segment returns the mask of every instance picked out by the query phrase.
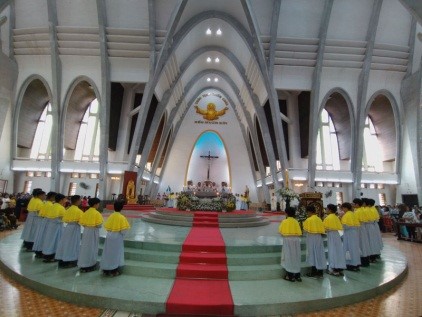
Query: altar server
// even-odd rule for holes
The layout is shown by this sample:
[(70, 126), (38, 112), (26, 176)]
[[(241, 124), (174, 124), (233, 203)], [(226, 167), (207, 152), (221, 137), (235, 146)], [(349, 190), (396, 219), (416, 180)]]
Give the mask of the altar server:
[(306, 210), (308, 214), (308, 218), (303, 222), (303, 228), (306, 233), (307, 258), (307, 262), (311, 265), (311, 272), (305, 275), (311, 278), (323, 278), (323, 270), (327, 268), (327, 264), (323, 242), (322, 235), (325, 234), (325, 229), (322, 221), (317, 215), (315, 206), (309, 205), (311, 206), (307, 206)]
[(365, 208), (363, 200), (357, 198), (353, 200), (354, 208), (354, 212), (360, 224), (359, 229), (359, 243), (361, 255), (361, 266), (366, 267), (370, 265), (369, 259), (370, 253), (369, 234), (368, 232), (370, 224), (370, 220), (368, 216), (367, 209)]
[(241, 208), (241, 202), (239, 194), (237, 194), (235, 195), (236, 199), (236, 210), (240, 210)]
[(97, 267), (97, 262), (99, 239), (99, 229), (103, 222), (103, 218), (98, 209), (101, 201), (97, 198), (90, 198), (88, 202), (90, 208), (80, 217), (79, 224), (84, 227), (79, 255), (77, 264), (80, 269), (81, 274), (82, 273), (94, 271)]
[(300, 273), (301, 265), (301, 240), (302, 232), (300, 226), (298, 222), (295, 218), (295, 214), (296, 210), (291, 207), (286, 209), (287, 218), (282, 221), (279, 227), (279, 231), (283, 238), (282, 252), (281, 255), (281, 265), (286, 271), (286, 276), (283, 278), (288, 281), (293, 282), (297, 281), (300, 282), (302, 281)]
[(346, 268), (345, 254), (343, 246), (339, 232), (339, 230), (344, 230), (340, 220), (337, 215), (337, 206), (330, 204), (326, 208), (328, 215), (323, 222), (326, 231), (328, 242), (328, 273), (335, 276), (342, 276), (344, 275), (342, 271)]
[(27, 251), (31, 251), (35, 240), (35, 237), (39, 219), (38, 214), (41, 209), (43, 205), (43, 200), (45, 200), (45, 192), (40, 189), (41, 188), (37, 188), (33, 190), (32, 195), (33, 196), (30, 200), (27, 206), (28, 215), (27, 216), (23, 230), (20, 238), (24, 240), (23, 245)]
[(47, 222), (45, 231), (45, 235), (43, 241), (43, 246), (42, 251), (44, 259), (46, 263), (55, 261), (54, 257), (57, 249), (58, 243), (61, 237), (63, 228), (62, 219), (64, 215), (67, 198), (62, 194), (55, 194), (55, 202), (52, 207), (47, 210), (46, 214)]
[(380, 258), (381, 251), (383, 248), (383, 243), (380, 229), (378, 223), (380, 217), (378, 211), (375, 206), (375, 200), (371, 199), (366, 199), (367, 210), (369, 219), (368, 230), (368, 236), (370, 248), (370, 262), (375, 263), (377, 258)]
[(274, 192), (273, 194), (272, 192), (271, 199), (271, 212), (276, 212), (277, 210), (277, 197)]
[(43, 257), (42, 253), (42, 249), (46, 230), (47, 220), (46, 216), (49, 209), (53, 207), (55, 200), (56, 193), (54, 192), (49, 192), (46, 197), (46, 201), (43, 206), (42, 206), (38, 215), (40, 218), (37, 228), (33, 246), (32, 249), (35, 253), (37, 258), (41, 258)]
[(116, 201), (114, 204), (114, 213), (109, 216), (104, 225), (104, 227), (107, 231), (100, 267), (100, 268), (105, 276), (117, 276), (121, 274), (121, 269), (124, 265), (124, 237), (126, 233), (130, 228), (130, 226), (125, 216), (120, 213), (124, 205), (122, 201)]
[(83, 211), (79, 207), (82, 201), (80, 195), (75, 195), (71, 197), (71, 205), (65, 212), (62, 220), (65, 225), (62, 235), (58, 245), (55, 258), (59, 260), (58, 267), (61, 268), (67, 268), (76, 267), (80, 249), (81, 237), (81, 226), (79, 225), (79, 221), (83, 214)]
[(246, 197), (242, 194), (240, 197), (241, 204), (240, 206), (240, 210), (247, 210), (247, 197)]
[(346, 261), (346, 266), (347, 270), (355, 271), (359, 271), (359, 266), (361, 263), (359, 241), (359, 232), (358, 232), (360, 225), (358, 219), (354, 213), (352, 205), (349, 203), (343, 203), (341, 207), (344, 214), (341, 220), (343, 227), (344, 232), (343, 237), (343, 245)]

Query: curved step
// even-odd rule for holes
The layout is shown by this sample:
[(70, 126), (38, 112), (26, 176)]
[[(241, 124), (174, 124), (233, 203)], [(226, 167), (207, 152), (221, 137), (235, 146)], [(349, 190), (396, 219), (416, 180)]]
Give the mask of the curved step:
[[(135, 258), (139, 256), (141, 260), (126, 259), (125, 274), (115, 279), (104, 278), (98, 271), (80, 274), (76, 268), (63, 270), (57, 268), (57, 263), (45, 264), (35, 259), (32, 253), (22, 252), (19, 232), (0, 240), (0, 267), (6, 274), (19, 282), (48, 296), (82, 305), (116, 309), (154, 315), (165, 312), (168, 295), (172, 288), (178, 263), (173, 263), (180, 253), (181, 246), (140, 241), (126, 241), (126, 255)], [(231, 253), (227, 254), (231, 290), (235, 307), (235, 315), (242, 316), (289, 315), (315, 310), (325, 309), (343, 306), (368, 299), (391, 289), (405, 278), (407, 271), (407, 263), (404, 255), (386, 243), (382, 255), (382, 261), (358, 272), (345, 272), (344, 279), (324, 274), (323, 280), (303, 279), (303, 283), (291, 283), (281, 280), (283, 272), (278, 262), (281, 245), (272, 246), (256, 245), (248, 247), (229, 246)], [(245, 259), (259, 258), (262, 263), (249, 262)], [(302, 263), (302, 273), (308, 269), (306, 263)], [(199, 255), (193, 255), (197, 261)]]
[[(200, 219), (204, 226), (212, 223), (217, 216), (218, 218), (218, 223), (220, 228), (231, 228), (254, 227), (269, 225), (270, 222), (267, 218), (259, 216), (255, 214), (232, 214), (227, 216), (228, 213), (222, 213), (218, 215), (210, 213), (208, 216), (206, 212), (201, 214)], [(184, 226), (188, 227), (192, 226), (193, 219), (193, 215), (186, 212), (176, 212), (157, 211), (141, 215), (141, 217), (144, 221), (149, 222), (167, 225), (180, 226)]]

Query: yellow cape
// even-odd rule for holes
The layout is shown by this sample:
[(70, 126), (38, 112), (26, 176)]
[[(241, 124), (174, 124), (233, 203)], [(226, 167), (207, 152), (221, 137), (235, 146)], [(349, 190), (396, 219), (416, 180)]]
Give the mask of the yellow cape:
[(353, 226), (357, 227), (360, 226), (360, 223), (358, 219), (354, 213), (355, 212), (349, 211), (347, 211), (343, 216), (341, 220), (342, 224), (345, 225), (349, 226)]
[(310, 233), (319, 234), (317, 233), (323, 234), (325, 233), (325, 229), (322, 220), (316, 215), (312, 215), (312, 216), (306, 219), (303, 224), (303, 229), (309, 233)]
[(343, 230), (343, 228), (340, 220), (337, 215), (333, 214), (329, 214), (323, 221), (323, 226), (324, 224), (325, 229), (330, 230)]
[(302, 232), (300, 226), (298, 222), (295, 218), (291, 217), (288, 217), (282, 221), (279, 226), (279, 231), (281, 235), (286, 236), (301, 236)]
[(45, 217), (50, 219), (61, 218), (63, 217), (65, 210), (65, 209), (62, 205), (58, 203), (54, 203), (51, 208), (48, 209), (46, 213)]
[(79, 222), (79, 221), (83, 214), (83, 212), (78, 206), (72, 205), (66, 211), (63, 217), (62, 221), (67, 223), (72, 222)]
[(370, 206), (372, 207), (368, 207), (369, 219), (372, 221), (379, 221), (380, 217), (378, 211), (375, 206)]
[(42, 200), (36, 197), (33, 197), (29, 202), (27, 207), (27, 211), (30, 212), (39, 212), (42, 207), (44, 204)]
[(369, 213), (367, 207), (360, 207), (356, 209), (355, 210), (354, 212), (360, 223), (361, 222), (369, 222), (370, 220)]
[(46, 217), (49, 207), (50, 209), (53, 205), (54, 204), (50, 201), (46, 201), (41, 208), (39, 212), (39, 216), (42, 217)]
[(79, 221), (79, 224), (83, 226), (91, 227), (95, 227), (101, 225), (103, 222), (103, 218), (101, 214), (94, 208), (91, 207), (82, 215)]
[(123, 215), (119, 212), (114, 212), (114, 213), (110, 215), (108, 219), (106, 221), (104, 227), (107, 231), (118, 232), (124, 230), (130, 229), (130, 225), (125, 216)]

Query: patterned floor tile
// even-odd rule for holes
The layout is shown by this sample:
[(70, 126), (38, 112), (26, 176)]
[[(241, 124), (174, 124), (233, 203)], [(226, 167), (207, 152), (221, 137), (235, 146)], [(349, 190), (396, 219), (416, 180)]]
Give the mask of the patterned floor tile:
[[(335, 317), (339, 316), (344, 317), (391, 317), (399, 316), (406, 317), (418, 317), (422, 316), (422, 264), (422, 244), (401, 241), (397, 241), (395, 237), (391, 234), (385, 234), (384, 238), (389, 240), (392, 245), (406, 254), (409, 264), (409, 274), (403, 283), (398, 287), (382, 295), (364, 302), (330, 310), (296, 315), (296, 317)], [(53, 317), (57, 316), (74, 317), (118, 317), (135, 316), (139, 317), (143, 314), (139, 314), (83, 307), (52, 299), (31, 290), (19, 284), (2, 272), (0, 272), (0, 316), (15, 317)], [(0, 232), (0, 239), (11, 233), (7, 231), (5, 232)]]

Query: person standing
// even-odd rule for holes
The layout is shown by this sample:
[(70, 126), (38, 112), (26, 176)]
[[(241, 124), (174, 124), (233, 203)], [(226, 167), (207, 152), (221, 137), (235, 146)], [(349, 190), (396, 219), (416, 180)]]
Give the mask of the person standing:
[(343, 247), (346, 260), (346, 266), (347, 270), (354, 271), (359, 271), (359, 267), (361, 263), (360, 251), (359, 240), (359, 230), (360, 224), (358, 219), (353, 211), (353, 206), (349, 203), (342, 203), (342, 211), (345, 213), (341, 219), (344, 231), (343, 240)]
[(124, 265), (124, 237), (126, 233), (130, 228), (130, 225), (125, 216), (120, 213), (123, 208), (124, 204), (121, 200), (114, 203), (114, 213), (109, 216), (104, 225), (104, 227), (107, 231), (100, 267), (100, 268), (105, 276), (117, 276), (121, 274), (121, 269)]
[(37, 188), (33, 190), (32, 195), (33, 196), (30, 200), (27, 207), (28, 215), (20, 238), (24, 240), (23, 245), (27, 251), (32, 251), (39, 219), (38, 214), (44, 204), (43, 201), (45, 198), (45, 193), (41, 188)]
[(99, 229), (103, 222), (103, 218), (98, 209), (100, 205), (100, 199), (96, 198), (91, 198), (87, 201), (90, 208), (80, 217), (79, 224), (84, 228), (82, 236), (81, 245), (77, 263), (77, 265), (80, 269), (80, 272), (83, 273), (94, 271), (97, 267), (97, 262), (99, 239)]
[(52, 207), (48, 209), (46, 214), (47, 222), (45, 231), (45, 235), (43, 241), (43, 246), (42, 251), (45, 263), (55, 262), (55, 254), (57, 249), (58, 243), (61, 237), (63, 228), (62, 217), (64, 216), (67, 199), (63, 194), (55, 194), (55, 202)]
[(286, 209), (287, 218), (283, 220), (280, 224), (279, 229), (279, 233), (283, 236), (283, 241), (281, 257), (281, 265), (286, 271), (285, 280), (292, 282), (296, 281), (301, 282), (302, 280), (300, 275), (301, 263), (301, 240), (302, 232), (300, 226), (298, 222), (295, 218), (295, 214), (296, 210), (292, 207)]
[(323, 278), (323, 270), (326, 269), (327, 265), (322, 237), (323, 234), (325, 234), (325, 229), (322, 221), (317, 215), (315, 206), (310, 205), (305, 208), (308, 214), (308, 218), (303, 222), (303, 228), (306, 233), (307, 261), (311, 266), (311, 272), (306, 274), (307, 277), (314, 278)]
[(328, 240), (328, 274), (336, 276), (344, 276), (343, 271), (346, 267), (345, 255), (342, 242), (340, 237), (339, 230), (344, 230), (340, 220), (337, 215), (337, 206), (332, 204), (328, 204), (326, 208), (328, 215), (323, 221), (327, 236)]
[(49, 192), (46, 197), (46, 201), (43, 206), (42, 206), (38, 215), (40, 218), (36, 233), (32, 250), (35, 251), (35, 257), (37, 258), (41, 258), (43, 257), (42, 252), (43, 244), (46, 231), (47, 220), (46, 216), (49, 211), (53, 206), (55, 199), (56, 193), (54, 192)]
[(61, 268), (67, 268), (76, 267), (80, 249), (81, 237), (81, 226), (79, 225), (79, 221), (83, 215), (83, 211), (79, 207), (81, 204), (81, 196), (77, 195), (71, 196), (71, 206), (66, 210), (62, 220), (65, 225), (60, 241), (59, 241), (55, 257), (56, 260), (59, 260), (58, 267)]
[(236, 199), (236, 210), (240, 210), (241, 208), (241, 202), (239, 194), (237, 194), (235, 195)]
[(361, 267), (368, 267), (370, 264), (369, 257), (371, 253), (370, 249), (369, 236), (368, 229), (370, 225), (370, 220), (368, 216), (366, 205), (364, 207), (364, 202), (367, 199), (359, 199), (357, 198), (353, 200), (354, 208), (354, 212), (360, 224), (359, 229), (359, 243), (361, 255)]
[(271, 199), (271, 212), (276, 212), (277, 210), (277, 197), (274, 192), (273, 194), (272, 192)]
[(370, 246), (370, 254), (369, 258), (371, 263), (375, 263), (380, 257), (381, 251), (383, 249), (383, 245), (381, 233), (380, 228), (378, 224), (380, 217), (377, 209), (375, 206), (375, 200), (371, 199), (367, 199), (366, 202), (368, 215), (369, 219), (368, 228), (368, 238)]

